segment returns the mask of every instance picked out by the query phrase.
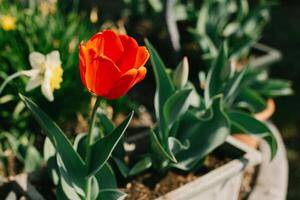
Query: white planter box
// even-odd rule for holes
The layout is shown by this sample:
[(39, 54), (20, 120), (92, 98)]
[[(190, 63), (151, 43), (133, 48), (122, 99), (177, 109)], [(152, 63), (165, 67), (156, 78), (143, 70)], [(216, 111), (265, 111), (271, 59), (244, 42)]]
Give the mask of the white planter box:
[(156, 200), (222, 200), (237, 200), (244, 172), (246, 168), (254, 166), (258, 164), (262, 161), (262, 157), (261, 153), (251, 148), (231, 137), (228, 137), (227, 142), (229, 144), (228, 152), (237, 151), (237, 152), (241, 151), (242, 155), (238, 158), (237, 158), (218, 168), (179, 188), (175, 190), (170, 192)]

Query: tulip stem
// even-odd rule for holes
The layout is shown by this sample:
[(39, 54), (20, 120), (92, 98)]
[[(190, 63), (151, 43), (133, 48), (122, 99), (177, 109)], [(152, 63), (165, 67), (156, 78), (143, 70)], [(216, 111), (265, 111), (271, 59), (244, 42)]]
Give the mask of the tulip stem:
[[(94, 142), (93, 139), (94, 139), (92, 135), (93, 135), (92, 133), (95, 125), (96, 117), (97, 110), (100, 104), (101, 97), (97, 97), (93, 108), (91, 117), (89, 127), (87, 138), (88, 144), (87, 142), (86, 151), (86, 160), (87, 174), (90, 167), (91, 157), (91, 147)], [(90, 180), (87, 180), (86, 189), (86, 199), (89, 200), (90, 198)], [(89, 177), (86, 178), (89, 179)]]

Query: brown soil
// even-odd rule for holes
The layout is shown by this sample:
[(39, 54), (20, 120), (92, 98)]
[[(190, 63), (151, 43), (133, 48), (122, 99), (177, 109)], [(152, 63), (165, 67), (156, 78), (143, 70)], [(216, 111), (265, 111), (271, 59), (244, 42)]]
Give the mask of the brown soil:
[(205, 161), (202, 169), (194, 173), (183, 174), (179, 174), (175, 172), (169, 172), (163, 177), (156, 181), (151, 187), (148, 182), (149, 179), (156, 179), (160, 175), (154, 174), (145, 174), (134, 179), (134, 180), (127, 184), (123, 191), (128, 194), (126, 200), (153, 200), (188, 183), (196, 179), (210, 171), (219, 167), (225, 164), (231, 160), (230, 158), (226, 158), (220, 159), (214, 156), (209, 156)]
[(256, 178), (257, 177), (258, 167), (251, 167), (246, 170), (243, 176), (243, 180), (242, 181), (239, 195), (238, 199), (241, 200), (243, 200), (248, 199), (249, 194), (250, 194), (254, 187)]

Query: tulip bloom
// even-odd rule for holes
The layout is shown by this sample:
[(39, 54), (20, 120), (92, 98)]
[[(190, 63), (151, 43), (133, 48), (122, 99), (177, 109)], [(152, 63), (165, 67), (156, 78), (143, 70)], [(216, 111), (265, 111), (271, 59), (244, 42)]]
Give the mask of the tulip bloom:
[(133, 38), (126, 35), (118, 35), (112, 31), (108, 30), (95, 34), (87, 43), (81, 43), (79, 47), (80, 49), (79, 55), (80, 61), (80, 71), (81, 79), (85, 87), (92, 93), (110, 100), (116, 99), (128, 92), (134, 85), (144, 79), (147, 71), (144, 66), (149, 58), (149, 54), (146, 48), (142, 46), (138, 46), (137, 42)]

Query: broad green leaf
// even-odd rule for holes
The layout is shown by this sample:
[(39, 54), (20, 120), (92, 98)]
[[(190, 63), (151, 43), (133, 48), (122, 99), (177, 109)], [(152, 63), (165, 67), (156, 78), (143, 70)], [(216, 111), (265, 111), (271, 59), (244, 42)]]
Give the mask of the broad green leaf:
[(96, 178), (98, 182), (100, 188), (103, 189), (110, 189), (117, 188), (117, 184), (116, 180), (115, 175), (111, 167), (107, 162), (95, 175)]
[(114, 129), (115, 128), (114, 124), (110, 121), (105, 113), (102, 113), (104, 112), (100, 110), (97, 114), (98, 114), (100, 121), (101, 124), (104, 128), (104, 132), (107, 133), (111, 133)]
[(150, 157), (146, 157), (136, 163), (129, 172), (129, 176), (133, 176), (138, 174), (148, 169), (152, 166), (152, 161)]
[[(56, 187), (55, 194), (56, 192), (56, 199), (59, 200), (67, 200), (68, 198), (62, 188), (62, 186), (60, 182)], [(76, 200), (76, 197), (79, 197), (77, 196), (76, 195), (75, 199)]]
[[(100, 122), (104, 129), (104, 135), (106, 135), (110, 133), (114, 130), (115, 126), (109, 118), (100, 110), (100, 112), (98, 112), (98, 115), (100, 119)], [(116, 157), (120, 158), (124, 158), (125, 154), (125, 151), (123, 146), (123, 142), (119, 142), (116, 147), (114, 151), (113, 150), (113, 155)]]
[(60, 177), (58, 163), (57, 165), (57, 160), (56, 155), (51, 157), (47, 160), (47, 171), (49, 175), (49, 176), (56, 187), (59, 183)]
[(242, 88), (239, 94), (238, 95), (236, 102), (238, 107), (243, 107), (249, 109), (251, 112), (256, 113), (261, 111), (265, 109), (266, 107), (266, 103), (264, 99), (254, 90), (247, 87), (246, 88)]
[(97, 200), (122, 200), (126, 198), (124, 197), (128, 196), (124, 193), (118, 190), (114, 189), (103, 189), (105, 190), (100, 190), (99, 196), (98, 196)]
[[(177, 161), (173, 154), (170, 152), (169, 147), (164, 147), (160, 142), (156, 135), (156, 133), (152, 130), (151, 129), (150, 136), (150, 142), (152, 150), (156, 153), (161, 156), (161, 158), (169, 160), (175, 163), (177, 162)], [(167, 144), (164, 145), (168, 145), (168, 142)]]
[(184, 143), (186, 144), (184, 144), (176, 138), (174, 137), (169, 137), (168, 140), (169, 147), (172, 153), (175, 155), (179, 152), (183, 150), (187, 150), (189, 148), (190, 144), (190, 142), (188, 140)]
[(163, 111), (164, 116), (167, 126), (168, 129), (172, 128), (171, 127), (177, 119), (179, 119), (180, 116), (186, 112), (189, 106), (189, 102), (188, 99), (191, 93), (192, 89), (183, 89), (185, 90), (180, 90), (176, 92), (171, 96), (168, 98), (164, 106)]
[(87, 139), (87, 135), (82, 133), (80, 134), (78, 134), (75, 139), (73, 144), (73, 148), (76, 150), (83, 160), (85, 160), (86, 149)]
[(62, 187), (65, 192), (65, 188), (69, 188), (67, 189), (71, 191), (71, 189), (75, 191), (71, 194), (75, 193), (79, 196), (85, 196), (85, 190), (87, 178), (86, 180), (85, 178), (86, 171), (85, 170), (78, 172), (77, 177), (79, 177), (81, 178), (79, 183), (78, 183), (74, 181), (79, 181), (75, 179), (70, 175), (68, 170), (60, 155), (58, 154), (57, 153), (56, 159), (59, 171), (61, 184), (62, 183), (64, 183), (66, 186)]
[(59, 182), (59, 171), (58, 166), (56, 160), (56, 152), (55, 148), (52, 144), (49, 138), (47, 137), (46, 137), (44, 142), (43, 153), (43, 157), (44, 159), (47, 163), (47, 171), (54, 184), (55, 185), (57, 186)]
[(250, 134), (263, 138), (268, 144), (271, 150), (272, 159), (276, 154), (277, 150), (277, 142), (270, 129), (263, 123), (256, 119), (250, 115), (242, 112), (236, 111), (229, 111), (227, 113), (230, 119), (233, 130), (237, 131), (239, 133), (241, 132), (246, 134)]
[[(198, 118), (193, 116), (192, 117), (190, 112), (186, 117), (182, 117), (181, 125), (179, 128), (179, 132), (182, 132), (179, 138), (182, 142), (188, 140), (190, 144), (188, 149), (184, 151), (179, 152), (176, 156), (179, 164), (172, 164), (176, 167), (183, 170), (191, 170), (190, 167), (194, 167), (194, 163), (198, 163), (207, 155), (215, 149), (224, 143), (227, 137), (230, 133), (230, 126), (228, 118), (223, 110), (223, 104), (221, 96), (217, 96), (213, 99), (213, 103), (211, 109), (213, 114), (208, 120), (204, 121)], [(186, 126), (187, 123), (190, 126)]]
[(112, 133), (109, 134), (104, 137), (99, 139), (92, 145), (91, 158), (91, 164), (89, 169), (88, 170), (88, 174), (89, 176), (93, 175), (98, 172), (97, 171), (101, 169), (102, 167), (107, 161), (111, 155), (114, 149), (120, 140), (128, 126), (131, 120), (133, 115), (133, 110), (127, 117), (118, 127), (114, 129)]
[[(164, 64), (156, 50), (148, 40), (144, 40), (151, 56), (150, 57), (153, 69), (156, 82), (156, 88), (155, 101), (154, 106), (155, 104), (155, 109), (156, 117), (158, 120), (159, 127), (163, 130), (163, 134), (164, 134), (166, 127), (165, 121), (164, 120), (162, 116), (163, 116), (163, 109), (164, 105), (167, 100), (174, 92), (174, 86), (172, 83), (171, 79), (166, 70), (165, 64)], [(166, 138), (163, 139), (166, 140)]]
[[(82, 198), (77, 193), (75, 189), (66, 182), (68, 181), (65, 181), (63, 177), (61, 177), (60, 182), (60, 186), (57, 187), (60, 188), (60, 189), (58, 189), (58, 191), (56, 195), (63, 200), (65, 196), (66, 197), (69, 199), (76, 200), (82, 200)], [(61, 192), (60, 190), (61, 189)]]
[(73, 148), (70, 142), (58, 126), (51, 120), (49, 116), (45, 113), (34, 103), (29, 99), (21, 94), (19, 96), (25, 104), (28, 109), (30, 110), (34, 117), (45, 132), (51, 141), (60, 157), (62, 161), (66, 171), (67, 171), (65, 179), (73, 183), (79, 187), (83, 187), (84, 183), (81, 181), (85, 179), (83, 173), (85, 170), (85, 165), (83, 161), (78, 154)]
[(56, 151), (55, 148), (48, 137), (46, 137), (44, 141), (43, 152), (43, 157), (45, 161), (48, 161), (48, 159), (56, 155)]

